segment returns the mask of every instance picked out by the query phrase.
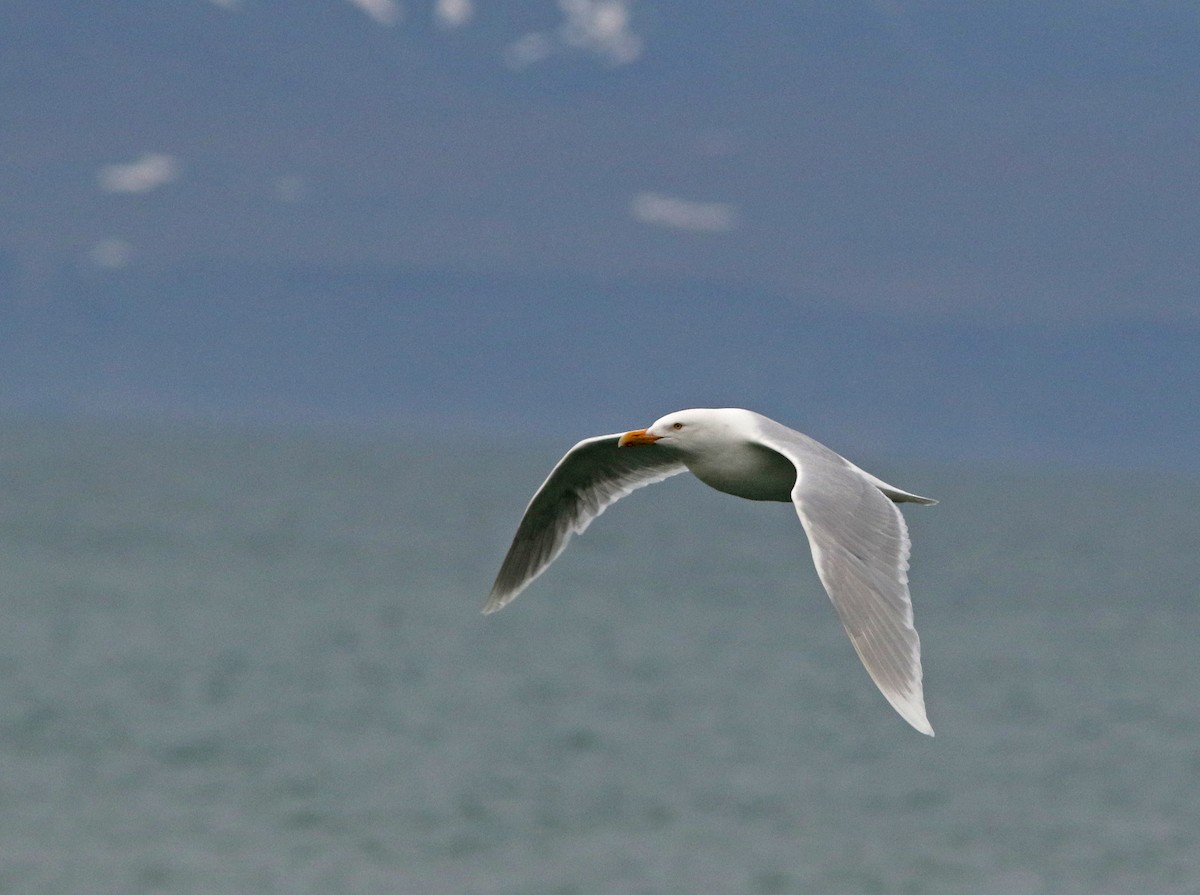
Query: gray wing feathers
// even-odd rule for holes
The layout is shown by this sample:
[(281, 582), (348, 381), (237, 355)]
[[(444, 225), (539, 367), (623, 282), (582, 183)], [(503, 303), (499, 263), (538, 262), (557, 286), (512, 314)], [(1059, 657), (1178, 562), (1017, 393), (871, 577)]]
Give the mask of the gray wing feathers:
[(910, 542), (903, 516), (870, 479), (857, 474), (857, 469), (818, 462), (807, 468), (793, 457), (800, 471), (793, 497), (800, 520), (809, 538), (818, 574), (864, 666), (890, 704), (915, 728), (932, 736), (924, 705), (919, 638), (915, 629), (907, 579)]
[(609, 506), (632, 491), (684, 471), (684, 465), (669, 450), (658, 447), (617, 447), (619, 433), (586, 439), (578, 443), (560, 460), (528, 505), (483, 610), (486, 615), (497, 611), (513, 599), (552, 563), (565, 548), (571, 536), (581, 532)]
[(932, 499), (905, 492), (865, 472), (821, 443), (764, 417), (760, 433), (763, 443), (790, 459), (797, 467), (797, 481), (792, 493), (793, 502), (809, 540), (817, 572), (862, 663), (889, 703), (917, 730), (933, 736), (924, 705), (919, 638), (914, 626), (907, 576), (910, 542), (904, 518), (893, 502), (936, 503)]

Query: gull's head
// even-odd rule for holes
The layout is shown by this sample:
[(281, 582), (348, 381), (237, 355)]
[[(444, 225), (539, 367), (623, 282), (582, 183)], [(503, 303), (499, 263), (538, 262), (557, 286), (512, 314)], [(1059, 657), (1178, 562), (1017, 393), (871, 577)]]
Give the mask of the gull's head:
[(724, 409), (690, 409), (675, 412), (662, 417), (647, 428), (626, 432), (618, 441), (619, 446), (655, 445), (666, 446), (685, 451), (701, 448), (705, 446), (725, 444), (746, 438), (756, 415), (749, 411), (728, 408)]

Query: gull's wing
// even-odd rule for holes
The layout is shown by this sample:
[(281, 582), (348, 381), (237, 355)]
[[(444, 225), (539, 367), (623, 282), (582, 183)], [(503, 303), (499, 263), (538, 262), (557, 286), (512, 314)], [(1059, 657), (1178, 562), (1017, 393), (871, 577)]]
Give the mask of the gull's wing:
[(552, 563), (566, 546), (572, 534), (580, 533), (611, 504), (635, 490), (684, 471), (686, 467), (669, 448), (658, 446), (640, 446), (618, 447), (619, 434), (591, 437), (578, 443), (560, 460), (528, 505), (483, 610), (486, 615), (497, 611), (513, 599)]
[(915, 629), (907, 578), (910, 541), (902, 513), (877, 486), (878, 481), (814, 440), (781, 427), (785, 431), (764, 433), (764, 443), (790, 459), (797, 468), (797, 481), (792, 493), (793, 503), (809, 539), (817, 572), (862, 663), (889, 703), (917, 730), (933, 736), (924, 705), (919, 637)]

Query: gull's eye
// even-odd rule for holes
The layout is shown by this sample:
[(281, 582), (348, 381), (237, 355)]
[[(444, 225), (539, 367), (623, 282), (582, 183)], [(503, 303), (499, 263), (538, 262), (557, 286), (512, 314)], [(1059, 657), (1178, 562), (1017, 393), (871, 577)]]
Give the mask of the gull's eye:
[(672, 425), (672, 429), (679, 430), (683, 428), (684, 424), (680, 422), (676, 422)]

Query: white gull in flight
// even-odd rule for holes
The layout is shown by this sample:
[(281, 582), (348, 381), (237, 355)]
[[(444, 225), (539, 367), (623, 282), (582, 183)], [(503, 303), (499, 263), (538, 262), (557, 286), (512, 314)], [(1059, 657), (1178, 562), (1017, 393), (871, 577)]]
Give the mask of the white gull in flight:
[(894, 503), (933, 504), (937, 501), (898, 489), (867, 473), (817, 441), (764, 416), (744, 409), (688, 409), (664, 416), (646, 429), (589, 438), (578, 443), (560, 460), (527, 506), (483, 611), (488, 614), (503, 608), (555, 560), (574, 533), (581, 533), (606, 508), (629, 492), (687, 470), (714, 489), (747, 499), (792, 502), (808, 537), (817, 572), (866, 670), (895, 710), (918, 731), (933, 736), (924, 705), (919, 638), (915, 629), (907, 579), (910, 544), (906, 523)]

